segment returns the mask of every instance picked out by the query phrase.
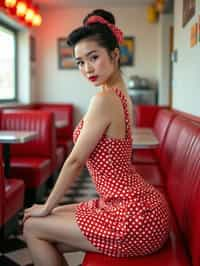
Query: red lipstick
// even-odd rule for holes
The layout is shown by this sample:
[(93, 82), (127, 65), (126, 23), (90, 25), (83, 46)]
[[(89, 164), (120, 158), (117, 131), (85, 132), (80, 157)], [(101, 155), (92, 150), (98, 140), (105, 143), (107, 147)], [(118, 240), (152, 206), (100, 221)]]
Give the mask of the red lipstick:
[(97, 80), (98, 76), (93, 76), (89, 77), (89, 80), (93, 82)]

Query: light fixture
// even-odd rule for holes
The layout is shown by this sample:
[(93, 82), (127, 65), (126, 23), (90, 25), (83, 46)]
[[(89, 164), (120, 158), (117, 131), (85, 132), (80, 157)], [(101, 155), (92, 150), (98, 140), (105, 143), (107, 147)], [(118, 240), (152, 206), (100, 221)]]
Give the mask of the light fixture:
[(5, 0), (4, 3), (5, 7), (10, 8), (14, 8), (16, 6), (17, 0)]
[(28, 7), (27, 11), (26, 9), (25, 19), (26, 23), (31, 24), (32, 24), (32, 21), (35, 13), (33, 8), (32, 7)]
[(32, 26), (40, 26), (42, 22), (42, 18), (40, 14), (35, 14), (32, 20)]
[(151, 4), (153, 5), (148, 6), (147, 11), (147, 19), (149, 23), (156, 23), (157, 21), (158, 15), (156, 10), (155, 5)]
[(16, 11), (17, 16), (22, 17), (24, 17), (26, 13), (27, 9), (27, 3), (25, 1), (21, 0), (20, 0), (17, 2)]
[(30, 27), (33, 26), (40, 26), (42, 22), (42, 17), (39, 12), (39, 8), (38, 6), (33, 4), (32, 1), (33, 0), (0, 0), (0, 10), (1, 10), (7, 14), (5, 15), (11, 16), (15, 21), (16, 19), (20, 20), (20, 23), (24, 23), (28, 26)]

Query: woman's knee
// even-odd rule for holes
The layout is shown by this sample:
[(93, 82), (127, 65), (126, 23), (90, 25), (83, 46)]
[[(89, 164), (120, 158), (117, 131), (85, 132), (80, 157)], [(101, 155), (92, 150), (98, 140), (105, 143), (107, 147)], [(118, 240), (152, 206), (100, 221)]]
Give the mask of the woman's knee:
[(31, 217), (30, 217), (24, 222), (23, 227), (23, 237), (25, 240), (29, 237), (34, 234), (35, 220), (35, 218)]

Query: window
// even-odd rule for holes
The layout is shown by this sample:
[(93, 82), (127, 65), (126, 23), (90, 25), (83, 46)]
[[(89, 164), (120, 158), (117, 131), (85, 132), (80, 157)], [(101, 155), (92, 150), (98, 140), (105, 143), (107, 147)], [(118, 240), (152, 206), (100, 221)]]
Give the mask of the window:
[(9, 28), (2, 25), (0, 25), (0, 101), (12, 101), (17, 99), (16, 77), (17, 73), (16, 72), (16, 32), (13, 30)]

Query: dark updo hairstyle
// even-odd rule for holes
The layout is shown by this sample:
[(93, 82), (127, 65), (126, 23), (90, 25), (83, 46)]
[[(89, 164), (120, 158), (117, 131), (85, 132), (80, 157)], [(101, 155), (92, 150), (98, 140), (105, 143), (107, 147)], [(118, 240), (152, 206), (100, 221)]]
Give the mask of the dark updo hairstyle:
[(92, 24), (86, 25), (84, 24), (86, 23), (88, 18), (92, 16), (99, 16), (103, 18), (109, 22), (110, 23), (115, 24), (115, 19), (112, 13), (102, 9), (96, 9), (90, 13), (84, 18), (83, 22), (83, 26), (78, 28), (71, 32), (67, 38), (67, 45), (74, 48), (77, 43), (83, 39), (88, 39), (96, 41), (98, 45), (105, 48), (110, 56), (112, 51), (116, 48), (120, 48), (117, 40), (115, 36), (111, 30), (107, 25), (97, 22)]

